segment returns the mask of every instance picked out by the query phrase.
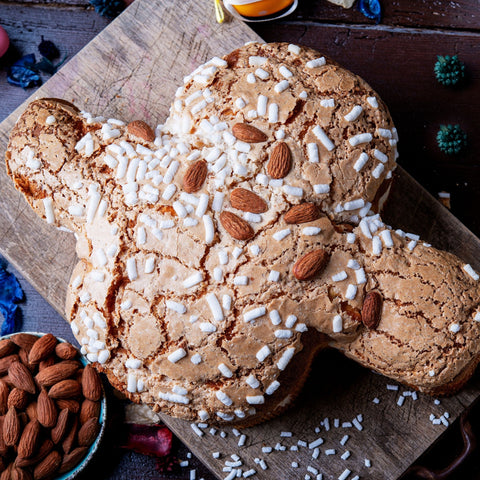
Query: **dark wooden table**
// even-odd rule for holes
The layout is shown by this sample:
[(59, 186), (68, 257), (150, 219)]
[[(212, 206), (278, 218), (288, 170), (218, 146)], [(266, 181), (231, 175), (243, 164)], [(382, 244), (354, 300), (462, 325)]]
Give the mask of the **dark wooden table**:
[[(307, 45), (322, 51), (364, 78), (374, 87), (389, 106), (400, 135), (400, 164), (436, 197), (441, 190), (451, 193), (452, 212), (476, 234), (480, 235), (480, 164), (477, 157), (480, 147), (480, 20), (480, 0), (383, 0), (384, 14), (382, 22), (376, 26), (353, 8), (347, 11), (321, 0), (300, 0), (300, 6), (295, 14), (281, 21), (254, 25), (254, 29), (268, 41), (285, 41)], [(34, 92), (7, 85), (6, 74), (8, 65), (21, 55), (36, 52), (42, 36), (55, 42), (63, 54), (71, 57), (110, 22), (95, 13), (86, 0), (0, 0), (0, 23), (8, 32), (12, 45), (7, 55), (0, 59), (0, 121)], [(193, 457), (188, 467), (170, 474), (160, 474), (153, 459), (118, 449), (113, 433), (103, 447), (103, 453), (83, 478), (190, 478), (190, 469), (197, 469), (196, 478), (214, 479), (212, 475)], [(23, 308), (25, 327), (33, 329), (54, 324), (56, 333), (62, 331), (65, 338), (73, 338), (65, 322), (18, 273), (28, 299)], [(467, 64), (467, 79), (460, 87), (453, 89), (442, 86), (434, 79), (433, 68), (437, 55), (455, 55)], [(463, 154), (450, 157), (442, 154), (436, 145), (435, 137), (440, 124), (460, 124), (468, 134), (469, 146)], [(442, 468), (461, 448), (460, 434), (452, 427), (441, 441), (421, 461)], [(452, 479), (474, 480), (480, 477), (480, 457), (477, 452)], [(480, 414), (478, 406), (471, 415), (474, 428), (480, 438)], [(186, 459), (188, 451), (178, 442), (173, 448), (179, 459)], [(395, 68), (384, 68), (387, 63)]]

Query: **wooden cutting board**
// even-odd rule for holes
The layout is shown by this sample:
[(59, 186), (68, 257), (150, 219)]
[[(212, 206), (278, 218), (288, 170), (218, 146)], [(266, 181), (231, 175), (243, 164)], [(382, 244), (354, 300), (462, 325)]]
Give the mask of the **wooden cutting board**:
[[(389, 381), (362, 368), (334, 352), (324, 352), (317, 359), (306, 387), (295, 406), (282, 416), (262, 425), (245, 430), (245, 447), (238, 446), (239, 439), (230, 428), (225, 428), (226, 438), (210, 434), (208, 427), (201, 438), (195, 434), (188, 423), (163, 416), (165, 422), (220, 479), (229, 474), (222, 471), (226, 457), (236, 453), (242, 458), (244, 471), (254, 468), (261, 479), (305, 478), (309, 466), (324, 474), (324, 478), (338, 478), (346, 468), (352, 472), (348, 478), (396, 479), (446, 430), (444, 425), (432, 425), (428, 418), (432, 413), (437, 417), (449, 411), (450, 423), (480, 395), (480, 379), (476, 378), (459, 394), (436, 405), (431, 398), (420, 395), (417, 401), (406, 395), (403, 406), (396, 404), (404, 388), (400, 386), (398, 391), (387, 390)], [(42, 87), (34, 95), (62, 97), (91, 112), (131, 120), (141, 118), (153, 125), (164, 120), (176, 87), (181, 84), (182, 77), (209, 57), (222, 55), (250, 40), (260, 40), (244, 23), (234, 21), (220, 26), (214, 22), (212, 2), (208, 0), (137, 0), (130, 7)], [(4, 170), (0, 167), (0, 251), (38, 290), (62, 314), (67, 283), (76, 260), (73, 236), (52, 228), (38, 218), (14, 189)], [(384, 217), (388, 224), (422, 234), (425, 240), (456, 254), (480, 270), (480, 241), (399, 167)], [(4, 155), (9, 131), (25, 106), (21, 106), (0, 125), (0, 158)], [(312, 458), (313, 449), (299, 445), (298, 451), (289, 449), (299, 441), (310, 443), (321, 437), (323, 441), (318, 459)], [(350, 421), (362, 415), (361, 431), (343, 424)], [(276, 447), (277, 442), (288, 447), (284, 450), (262, 453), (262, 446)], [(269, 467), (265, 471), (255, 462), (255, 458), (264, 460)], [(321, 425), (325, 418), (329, 418), (330, 430)], [(344, 435), (350, 435), (346, 445), (339, 444)], [(325, 455), (326, 449), (336, 449), (336, 455)], [(347, 449), (351, 454), (347, 460), (340, 457)], [(214, 459), (211, 452), (221, 452), (221, 459)], [(282, 437), (280, 432), (291, 432), (293, 437)], [(366, 468), (364, 458), (371, 460), (371, 468)], [(293, 468), (291, 462), (298, 462), (299, 468)], [(339, 420), (340, 427), (335, 429), (335, 419)], [(372, 403), (376, 397), (381, 403)]]

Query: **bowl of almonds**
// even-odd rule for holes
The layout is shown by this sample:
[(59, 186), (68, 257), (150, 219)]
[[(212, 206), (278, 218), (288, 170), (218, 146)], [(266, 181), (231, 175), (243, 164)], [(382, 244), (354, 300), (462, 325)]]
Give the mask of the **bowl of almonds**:
[(106, 403), (102, 381), (96, 370), (91, 366), (73, 345), (51, 334), (33, 333), (11, 334), (0, 338), (0, 480), (15, 479), (35, 480), (50, 479), (63, 480), (75, 478), (85, 467), (97, 450), (105, 429)]

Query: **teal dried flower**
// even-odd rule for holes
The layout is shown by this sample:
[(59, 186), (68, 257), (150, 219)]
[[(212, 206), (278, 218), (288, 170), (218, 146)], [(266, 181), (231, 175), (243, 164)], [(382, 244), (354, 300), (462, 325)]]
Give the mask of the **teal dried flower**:
[(441, 151), (449, 155), (453, 155), (459, 153), (466, 148), (467, 144), (467, 134), (461, 129), (459, 125), (441, 125), (439, 130), (437, 134), (437, 142), (439, 147)]
[(94, 7), (96, 12), (103, 16), (110, 18), (114, 18), (125, 9), (126, 6), (124, 0), (90, 0), (90, 4)]
[(464, 79), (465, 75), (465, 64), (458, 59), (457, 55), (451, 56), (447, 55), (446, 57), (440, 56), (437, 57), (438, 59), (435, 65), (434, 70), (438, 82), (446, 86), (452, 86), (457, 85), (460, 81)]

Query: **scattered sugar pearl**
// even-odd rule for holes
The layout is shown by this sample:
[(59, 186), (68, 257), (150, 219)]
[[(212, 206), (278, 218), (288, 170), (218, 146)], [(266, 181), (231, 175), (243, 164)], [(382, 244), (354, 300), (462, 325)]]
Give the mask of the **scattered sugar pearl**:
[(457, 323), (453, 323), (449, 326), (449, 330), (453, 333), (458, 333), (460, 330), (460, 325)]
[(341, 316), (339, 315), (335, 315), (332, 321), (332, 329), (334, 333), (338, 333), (342, 332), (343, 328), (343, 321)]
[(378, 102), (376, 98), (377, 97), (368, 97), (367, 100), (371, 107), (377, 109), (379, 105), (378, 106)]
[(470, 264), (467, 264), (463, 266), (463, 270), (474, 280), (476, 281), (479, 280), (480, 277), (479, 276), (474, 270), (471, 266)]

